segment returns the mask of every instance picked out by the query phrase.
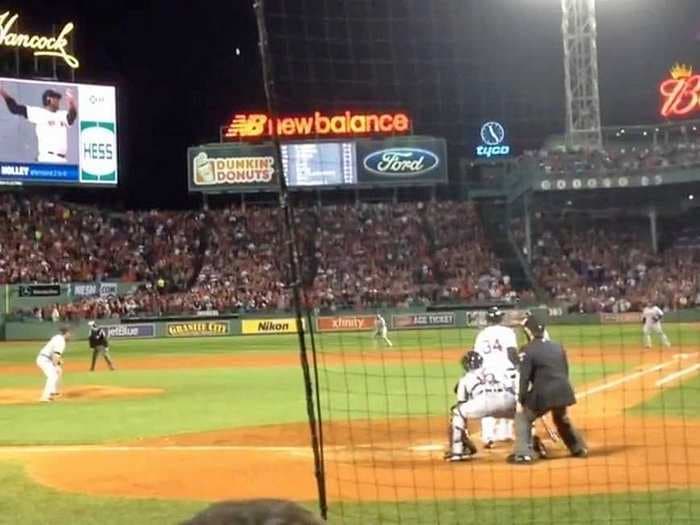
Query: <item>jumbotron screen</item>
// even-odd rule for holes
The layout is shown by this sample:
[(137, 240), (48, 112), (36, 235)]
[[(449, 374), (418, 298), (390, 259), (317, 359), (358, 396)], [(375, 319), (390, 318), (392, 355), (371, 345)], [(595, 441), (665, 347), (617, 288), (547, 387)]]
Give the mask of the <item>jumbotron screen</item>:
[(0, 185), (79, 185), (116, 186), (118, 179), (116, 108), (116, 92), (113, 86), (90, 85), (0, 78)]
[(282, 144), (281, 149), (282, 162), (288, 185), (294, 187), (340, 186), (357, 183), (357, 170), (355, 158), (355, 142), (316, 142), (314, 143), (304, 143)]

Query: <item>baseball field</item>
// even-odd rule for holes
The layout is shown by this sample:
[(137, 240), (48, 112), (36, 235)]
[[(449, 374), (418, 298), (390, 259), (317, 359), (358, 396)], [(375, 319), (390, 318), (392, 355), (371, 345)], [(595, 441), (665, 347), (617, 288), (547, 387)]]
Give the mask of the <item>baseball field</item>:
[[(442, 461), (448, 410), (453, 401), (452, 387), (460, 375), (459, 356), (475, 338), (473, 329), (455, 329), (391, 332), (394, 348), (376, 345), (368, 332), (316, 335), (325, 446), (326, 475), (331, 523), (473, 523), (481, 525), (507, 523), (695, 523), (700, 512), (700, 324), (670, 324), (665, 327), (674, 347), (642, 350), (639, 325), (551, 327), (552, 337), (566, 345), (579, 400), (571, 415), (587, 437), (591, 455), (585, 460), (568, 458), (562, 444), (546, 439), (551, 458), (528, 467), (506, 465), (507, 443), (482, 452), (470, 463), (448, 464)], [(33, 362), (42, 343), (0, 343), (0, 524), (78, 523), (83, 524), (123, 524), (178, 523), (215, 500), (257, 497), (286, 497), (315, 508), (317, 498), (296, 335), (185, 339), (113, 340), (111, 347), (118, 370), (111, 373), (101, 361), (96, 372), (89, 373), (89, 356), (86, 342), (69, 342), (61, 399), (53, 403), (37, 403), (44, 378)]]

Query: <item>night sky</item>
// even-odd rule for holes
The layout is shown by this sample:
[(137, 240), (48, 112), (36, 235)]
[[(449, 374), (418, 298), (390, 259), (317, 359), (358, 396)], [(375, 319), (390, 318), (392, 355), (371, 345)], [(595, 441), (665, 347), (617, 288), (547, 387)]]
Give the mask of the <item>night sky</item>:
[[(298, 0), (267, 0), (267, 17), (281, 109), (290, 112), (310, 109), (403, 107), (413, 114), (416, 131), (448, 137), (451, 157), (469, 156), (479, 124), (486, 119), (503, 120), (517, 149), (536, 148), (547, 135), (563, 131), (563, 76), (559, 0)], [(188, 146), (218, 140), (218, 128), (237, 111), (265, 108), (252, 0), (205, 2), (155, 0), (140, 2), (63, 0), (55, 3), (26, 0), (4, 3), (0, 10), (12, 9), (38, 32), (49, 30), (52, 23), (76, 22), (75, 41), (81, 64), (76, 81), (118, 85), (121, 173), (121, 186), (115, 198), (128, 207), (160, 206), (181, 207), (201, 202), (187, 195), (185, 151)], [(619, 125), (658, 121), (656, 87), (674, 61), (687, 62), (700, 69), (700, 3), (696, 0), (598, 0), (600, 85), (604, 124)]]

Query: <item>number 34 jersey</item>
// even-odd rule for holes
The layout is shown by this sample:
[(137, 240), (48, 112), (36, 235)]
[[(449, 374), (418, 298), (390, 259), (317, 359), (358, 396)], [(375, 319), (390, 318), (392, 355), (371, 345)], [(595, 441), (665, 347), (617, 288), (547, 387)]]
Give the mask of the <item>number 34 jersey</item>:
[(515, 331), (508, 327), (500, 325), (493, 325), (485, 328), (479, 332), (476, 338), (474, 346), (474, 350), (480, 354), (483, 358), (483, 369), (494, 372), (499, 371), (504, 371), (514, 367), (509, 359), (507, 349), (511, 347), (517, 349), (517, 339)]

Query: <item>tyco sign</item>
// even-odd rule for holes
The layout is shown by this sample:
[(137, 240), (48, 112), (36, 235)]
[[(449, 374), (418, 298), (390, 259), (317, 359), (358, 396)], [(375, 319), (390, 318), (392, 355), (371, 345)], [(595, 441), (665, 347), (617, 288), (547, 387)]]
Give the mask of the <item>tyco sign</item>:
[(246, 320), (242, 320), (242, 334), (277, 334), (298, 333), (296, 319), (290, 318), (284, 318), (282, 319), (268, 319)]
[(59, 32), (58, 36), (45, 36), (11, 32), (18, 21), (19, 15), (7, 11), (0, 14), (0, 46), (4, 46), (12, 48), (22, 48), (32, 50), (35, 57), (58, 57), (64, 60), (68, 66), (74, 69), (79, 68), (79, 63), (78, 59), (70, 54), (67, 48), (69, 47), (67, 38), (74, 29), (74, 24), (70, 22), (66, 23)]
[(394, 113), (355, 113), (348, 111), (341, 113), (328, 115), (317, 111), (309, 115), (272, 118), (264, 114), (236, 114), (224, 131), (223, 136), (224, 140), (257, 140), (275, 134), (282, 138), (298, 137), (296, 138), (323, 136), (352, 136), (405, 134), (410, 132), (412, 124), (408, 115), (402, 112)]
[(482, 125), (480, 132), (480, 136), (482, 143), (476, 149), (476, 156), (489, 158), (493, 156), (504, 156), (510, 154), (510, 145), (504, 144), (505, 138), (505, 129), (499, 122), (489, 121)]
[(671, 77), (660, 84), (659, 89), (662, 100), (660, 113), (664, 118), (681, 117), (686, 117), (692, 113), (700, 111), (700, 74), (693, 74), (693, 67), (681, 64), (676, 64), (671, 68), (670, 73)]
[(220, 336), (229, 334), (229, 323), (225, 321), (204, 321), (200, 322), (189, 322), (167, 323), (167, 335), (174, 337), (211, 336)]

